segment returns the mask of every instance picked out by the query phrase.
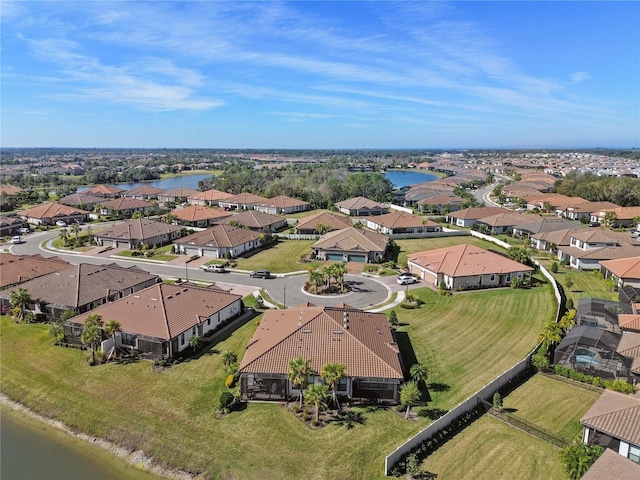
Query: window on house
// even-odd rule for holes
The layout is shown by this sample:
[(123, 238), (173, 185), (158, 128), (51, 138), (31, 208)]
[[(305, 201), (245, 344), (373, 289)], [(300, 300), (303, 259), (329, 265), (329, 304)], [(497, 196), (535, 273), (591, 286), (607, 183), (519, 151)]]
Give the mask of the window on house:
[(490, 279), (491, 282), (495, 281), (495, 274), (491, 274)]
[(341, 378), (336, 384), (336, 391), (343, 392), (347, 390), (347, 385), (348, 379), (346, 378)]
[(633, 461), (637, 463), (640, 463), (640, 448), (632, 445), (630, 445), (629, 450), (628, 458)]
[(192, 329), (192, 335), (195, 335), (196, 333), (196, 329), (195, 325)]
[(180, 335), (180, 344), (184, 344), (185, 340), (185, 336), (184, 333)]

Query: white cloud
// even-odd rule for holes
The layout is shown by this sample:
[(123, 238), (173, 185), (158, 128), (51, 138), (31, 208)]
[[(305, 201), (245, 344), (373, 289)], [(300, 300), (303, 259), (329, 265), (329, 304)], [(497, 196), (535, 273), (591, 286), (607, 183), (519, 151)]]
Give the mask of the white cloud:
[(571, 76), (571, 82), (575, 84), (580, 83), (591, 78), (591, 76), (588, 72), (584, 71), (580, 71), (573, 73)]

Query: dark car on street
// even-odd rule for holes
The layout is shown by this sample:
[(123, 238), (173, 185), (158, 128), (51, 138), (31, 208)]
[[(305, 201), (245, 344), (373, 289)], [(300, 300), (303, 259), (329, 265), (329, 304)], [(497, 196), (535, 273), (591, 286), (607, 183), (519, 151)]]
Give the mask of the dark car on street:
[(254, 278), (271, 278), (271, 274), (270, 271), (266, 270), (258, 270), (250, 273), (250, 276)]

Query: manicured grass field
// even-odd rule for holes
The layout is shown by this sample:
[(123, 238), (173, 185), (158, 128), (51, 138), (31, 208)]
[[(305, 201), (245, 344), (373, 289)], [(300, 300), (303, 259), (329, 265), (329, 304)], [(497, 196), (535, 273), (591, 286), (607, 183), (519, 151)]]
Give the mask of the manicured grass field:
[(407, 261), (407, 255), (418, 252), (466, 244), (471, 244), (488, 250), (492, 250), (496, 252), (504, 253), (506, 251), (503, 248), (495, 244), (469, 235), (465, 236), (440, 237), (417, 239), (400, 239), (394, 241), (400, 249), (396, 262), (401, 265), (406, 265)]
[(504, 407), (508, 409), (515, 409), (514, 415), (530, 422), (562, 437), (569, 443), (582, 433), (582, 429), (579, 420), (599, 397), (599, 393), (565, 383), (540, 375), (536, 375), (504, 398)]
[[(244, 410), (218, 419), (214, 413), (226, 374), (220, 354), (227, 349), (237, 352), (240, 357), (255, 328), (257, 319), (241, 327), (200, 357), (173, 367), (162, 373), (154, 372), (150, 363), (142, 361), (125, 365), (109, 364), (90, 368), (82, 364), (82, 351), (51, 346), (46, 325), (16, 325), (7, 317), (2, 317), (1, 355), (2, 393), (44, 414), (54, 416), (72, 427), (126, 446), (141, 448), (159, 462), (174, 465), (192, 472), (246, 479), (271, 478), (341, 478), (370, 479), (381, 478), (385, 455), (430, 423), (428, 418), (406, 421), (391, 409), (362, 409), (364, 422), (351, 429), (335, 424), (319, 430), (310, 430), (278, 404), (251, 404)], [(400, 321), (407, 324), (400, 329), (410, 335), (399, 339), (403, 347), (412, 344), (417, 358), (429, 368), (432, 400), (428, 408), (448, 409), (521, 359), (533, 346), (540, 327), (554, 311), (548, 285), (524, 291), (500, 290), (463, 293), (450, 298), (440, 297), (428, 289), (415, 290), (428, 304), (421, 310), (397, 310)]]
[(422, 470), (437, 475), (437, 479), (520, 480), (565, 480), (566, 476), (563, 471), (558, 456), (560, 450), (552, 445), (509, 426), (492, 417), (483, 416), (446, 443), (423, 461)]
[(321, 262), (298, 263), (301, 256), (311, 252), (311, 246), (316, 242), (312, 240), (281, 240), (276, 245), (260, 251), (246, 258), (237, 258), (237, 269), (250, 270), (266, 269), (274, 273), (281, 273), (297, 271), (304, 271), (310, 268), (316, 268), (323, 264)]
[[(560, 266), (557, 273), (552, 274), (558, 283), (561, 284), (568, 298), (572, 298), (576, 307), (580, 298), (589, 298), (594, 297), (618, 301), (618, 293), (609, 291), (603, 279), (598, 276), (594, 271), (581, 271), (574, 269)], [(540, 258), (536, 257), (546, 269), (550, 271), (553, 260), (545, 258)], [(566, 287), (568, 279), (574, 284), (570, 287)]]

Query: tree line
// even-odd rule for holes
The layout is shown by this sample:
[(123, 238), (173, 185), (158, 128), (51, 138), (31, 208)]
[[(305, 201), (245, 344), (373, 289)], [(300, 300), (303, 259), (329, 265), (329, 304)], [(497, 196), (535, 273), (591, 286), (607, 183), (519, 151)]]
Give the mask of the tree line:
[(627, 206), (640, 206), (640, 180), (636, 178), (626, 177), (598, 176), (592, 173), (586, 173), (572, 172), (564, 178), (556, 182), (554, 190), (557, 193), (569, 196), (577, 196), (590, 201), (608, 201), (624, 207)]

